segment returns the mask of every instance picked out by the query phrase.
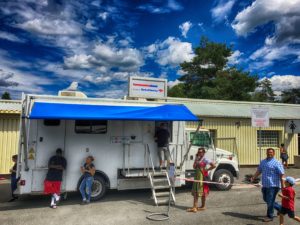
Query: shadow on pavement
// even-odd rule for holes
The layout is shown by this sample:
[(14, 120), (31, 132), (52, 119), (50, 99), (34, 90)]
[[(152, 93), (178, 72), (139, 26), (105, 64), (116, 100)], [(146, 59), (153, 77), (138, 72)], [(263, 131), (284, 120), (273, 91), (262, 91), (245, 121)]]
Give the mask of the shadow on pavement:
[(262, 217), (260, 216), (251, 215), (242, 213), (232, 212), (225, 212), (221, 213), (224, 214), (224, 215), (238, 218), (243, 219), (258, 221), (262, 221)]

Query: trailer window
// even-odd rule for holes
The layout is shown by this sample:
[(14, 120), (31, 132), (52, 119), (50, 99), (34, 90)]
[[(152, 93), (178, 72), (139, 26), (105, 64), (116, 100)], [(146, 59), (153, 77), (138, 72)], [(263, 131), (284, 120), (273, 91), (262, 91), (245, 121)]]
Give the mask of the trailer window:
[(59, 126), (60, 124), (60, 120), (56, 120), (51, 119), (47, 120), (44, 120), (44, 125), (47, 126)]
[(194, 141), (191, 143), (195, 146), (204, 147), (210, 147), (212, 143), (211, 142), (211, 138), (208, 132), (199, 132), (196, 134), (195, 132), (191, 132), (190, 135), (190, 140)]
[(103, 134), (107, 133), (107, 121), (105, 120), (76, 120), (75, 123), (75, 132), (77, 133), (94, 134)]

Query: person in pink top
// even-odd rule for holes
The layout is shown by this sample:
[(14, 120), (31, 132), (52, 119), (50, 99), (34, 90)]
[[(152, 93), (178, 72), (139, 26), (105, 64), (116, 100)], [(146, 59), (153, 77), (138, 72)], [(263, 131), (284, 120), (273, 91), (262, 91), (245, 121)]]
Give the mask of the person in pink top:
[(282, 194), (281, 192), (278, 196), (282, 198), (282, 205), (275, 203), (274, 208), (278, 211), (280, 223), (280, 225), (283, 225), (284, 221), (284, 215), (287, 214), (288, 216), (296, 221), (300, 222), (300, 217), (296, 216), (295, 215), (295, 191), (293, 187), (293, 186), (295, 183), (295, 179), (292, 177), (286, 177), (285, 183), (285, 187), (282, 188)]

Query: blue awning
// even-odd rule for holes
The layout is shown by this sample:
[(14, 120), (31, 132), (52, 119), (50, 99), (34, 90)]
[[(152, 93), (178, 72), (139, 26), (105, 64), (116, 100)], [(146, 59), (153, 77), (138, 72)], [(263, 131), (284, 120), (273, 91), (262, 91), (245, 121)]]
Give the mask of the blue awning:
[(35, 102), (29, 116), (30, 119), (55, 119), (78, 120), (132, 120), (155, 121), (197, 121), (198, 119), (186, 106), (182, 105), (172, 105), (150, 106), (126, 106), (104, 105), (71, 104), (57, 103)]

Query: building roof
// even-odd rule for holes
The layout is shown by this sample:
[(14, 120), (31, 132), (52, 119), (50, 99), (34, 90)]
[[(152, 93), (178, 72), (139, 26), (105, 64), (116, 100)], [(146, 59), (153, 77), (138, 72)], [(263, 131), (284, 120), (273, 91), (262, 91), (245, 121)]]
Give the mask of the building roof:
[[(216, 117), (239, 118), (251, 118), (251, 108), (256, 106), (265, 107), (269, 108), (270, 112), (270, 118), (275, 119), (300, 119), (300, 105), (293, 104), (273, 103), (251, 102), (230, 101), (214, 100), (199, 99), (177, 98), (167, 98), (167, 102), (180, 103), (186, 105), (190, 109), (192, 113), (201, 117)], [(21, 112), (21, 102), (14, 100), (0, 100), (0, 113), (6, 113), (13, 114)], [(87, 99), (82, 99), (83, 102)]]
[(239, 118), (251, 118), (251, 108), (256, 106), (261, 107), (265, 107), (269, 108), (269, 112), (270, 118), (275, 119), (300, 119), (300, 105), (292, 104), (273, 103), (251, 102), (226, 101), (216, 100), (192, 99), (180, 98), (168, 98), (168, 101), (175, 102), (179, 102), (184, 104), (195, 114), (201, 117), (216, 117)]
[(21, 101), (11, 100), (0, 100), (0, 114), (19, 114), (21, 111)]

